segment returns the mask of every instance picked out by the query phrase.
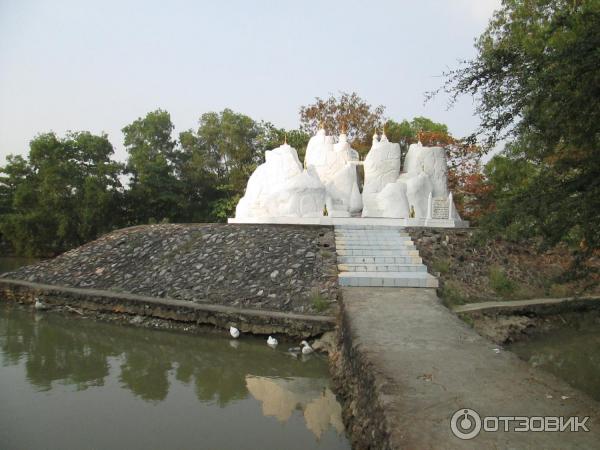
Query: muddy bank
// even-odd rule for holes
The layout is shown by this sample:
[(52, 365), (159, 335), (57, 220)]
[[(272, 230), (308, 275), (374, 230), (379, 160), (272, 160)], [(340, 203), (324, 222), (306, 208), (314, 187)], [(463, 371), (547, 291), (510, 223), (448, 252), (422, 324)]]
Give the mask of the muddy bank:
[(517, 302), (506, 302), (488, 307), (482, 304), (482, 308), (470, 310), (466, 307), (456, 309), (457, 316), (472, 326), (479, 334), (488, 338), (499, 345), (505, 345), (530, 339), (553, 331), (566, 326), (575, 326), (584, 316), (587, 320), (595, 321), (600, 328), (600, 298), (595, 297), (586, 299), (568, 298), (552, 303), (524, 304)]

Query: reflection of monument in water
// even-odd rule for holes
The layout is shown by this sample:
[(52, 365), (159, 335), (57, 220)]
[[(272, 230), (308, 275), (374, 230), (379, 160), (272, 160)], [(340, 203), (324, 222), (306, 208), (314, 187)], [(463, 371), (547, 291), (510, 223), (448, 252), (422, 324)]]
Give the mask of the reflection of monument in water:
[[(363, 162), (359, 160), (358, 152), (351, 147), (344, 132), (336, 140), (321, 128), (309, 141), (303, 166), (300, 162), (296, 150), (286, 143), (275, 149), (265, 152), (265, 162), (258, 167), (249, 179), (245, 194), (238, 203), (235, 218), (228, 220), (232, 223), (270, 223), (327, 224), (382, 223), (381, 218), (392, 224), (410, 226), (440, 226), (445, 227), (468, 226), (468, 222), (462, 221), (454, 207), (452, 196), (447, 187), (448, 173), (446, 154), (444, 147), (426, 147), (419, 143), (410, 145), (402, 165), (400, 144), (389, 142), (384, 132), (380, 137), (375, 133), (371, 148)], [(357, 171), (359, 165), (364, 166), (364, 183), (361, 193)]]
[(262, 403), (263, 415), (275, 417), (281, 422), (287, 422), (295, 410), (302, 411), (308, 429), (318, 438), (332, 426), (340, 434), (344, 433), (344, 428), (341, 416), (341, 407), (332, 391), (326, 385), (324, 379), (306, 378), (273, 378), (248, 375), (246, 379), (246, 386), (251, 395)]

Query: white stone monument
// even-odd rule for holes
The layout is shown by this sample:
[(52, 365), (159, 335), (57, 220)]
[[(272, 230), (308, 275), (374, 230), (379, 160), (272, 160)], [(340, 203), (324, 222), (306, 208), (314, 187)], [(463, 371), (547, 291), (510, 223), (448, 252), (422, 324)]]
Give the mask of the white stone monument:
[(325, 189), (318, 177), (303, 169), (295, 149), (286, 143), (273, 150), (265, 152), (265, 162), (256, 169), (249, 179), (245, 194), (240, 200), (236, 208), (236, 219), (272, 218), (279, 217), (319, 217), (323, 215), (323, 206), (325, 202)]
[[(468, 222), (462, 221), (457, 212), (447, 186), (448, 172), (445, 149), (441, 147), (426, 147), (419, 143), (410, 145), (401, 171), (401, 154), (399, 144), (390, 142), (383, 131), (381, 138), (375, 133), (372, 146), (363, 163), (359, 159), (358, 152), (351, 148), (344, 133), (336, 140), (321, 128), (310, 140), (307, 147), (304, 168), (298, 159), (296, 150), (286, 144), (265, 153), (265, 163), (259, 166), (250, 177), (245, 194), (237, 205), (235, 218), (229, 222), (344, 224), (349, 223), (386, 223), (409, 226), (468, 226)], [(364, 186), (361, 194), (359, 187), (356, 166), (362, 164), (364, 168)], [(360, 212), (362, 217), (350, 217)]]
[(358, 212), (362, 209), (362, 202), (359, 189), (356, 168), (356, 163), (359, 159), (358, 152), (352, 149), (345, 134), (340, 135), (337, 143), (334, 142), (333, 136), (326, 135), (325, 130), (321, 128), (310, 140), (307, 147), (305, 159), (305, 165), (309, 173), (318, 177), (325, 187), (326, 193), (326, 207), (329, 217), (350, 217), (351, 213)]
[(380, 141), (377, 133), (373, 137), (372, 146), (363, 163), (365, 179), (363, 189), (363, 206), (362, 217), (387, 217), (385, 206), (389, 206), (389, 196), (391, 191), (387, 190), (382, 197), (379, 195), (389, 183), (394, 183), (397, 179), (400, 173), (401, 153), (399, 144), (395, 143), (390, 143), (383, 132)]

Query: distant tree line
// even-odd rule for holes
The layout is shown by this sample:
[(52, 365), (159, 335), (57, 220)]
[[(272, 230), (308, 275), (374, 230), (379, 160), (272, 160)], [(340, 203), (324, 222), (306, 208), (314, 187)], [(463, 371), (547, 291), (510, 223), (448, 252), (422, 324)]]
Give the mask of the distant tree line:
[(282, 144), (284, 140), (297, 149), (302, 161), (309, 138), (318, 125), (317, 120), (331, 133), (340, 133), (339, 124), (345, 124), (353, 145), (364, 155), (369, 148), (372, 134), (385, 128), (392, 141), (400, 142), (404, 153), (420, 132), (421, 138), (441, 135), (445, 144), (451, 139), (446, 126), (421, 117), (408, 121), (396, 122), (383, 119), (383, 107), (373, 108), (355, 94), (341, 93), (326, 100), (316, 99), (315, 104), (301, 108), (300, 129), (285, 130), (228, 109), (202, 114), (197, 129), (183, 131), (174, 139), (174, 127), (169, 112), (158, 109), (122, 128), (124, 143), (128, 156), (126, 163), (115, 162), (113, 146), (106, 135), (94, 135), (87, 131), (67, 133), (63, 138), (51, 132), (38, 135), (31, 142), (28, 156), (8, 156), (6, 165), (0, 169), (0, 232), (2, 239), (10, 243), (18, 255), (50, 256), (82, 244), (114, 229), (133, 225), (163, 222), (219, 222), (233, 216), (237, 202), (243, 194), (249, 176), (264, 159), (264, 152)]
[[(351, 143), (364, 157), (373, 133), (383, 129), (392, 142), (400, 142), (403, 154), (417, 140), (446, 147), (449, 163), (449, 184), (462, 216), (475, 221), (489, 237), (501, 236), (514, 241), (535, 238), (545, 247), (565, 242), (585, 256), (600, 254), (600, 45), (600, 2), (581, 0), (504, 0), (476, 44), (477, 55), (446, 74), (444, 89), (454, 99), (466, 94), (475, 100), (482, 128), (463, 140), (453, 137), (445, 125), (420, 117), (399, 122), (384, 119), (384, 106), (371, 106), (353, 92), (321, 99), (300, 108), (300, 128), (288, 131), (229, 110), (202, 114), (197, 130), (184, 131), (174, 140), (170, 114), (159, 109), (123, 128), (125, 147), (129, 155), (126, 165), (113, 161), (113, 148), (106, 135), (96, 136), (86, 132), (70, 133), (61, 138), (52, 133), (39, 135), (31, 141), (29, 157), (11, 156), (0, 172), (0, 233), (20, 254), (49, 255), (76, 246), (116, 227), (164, 221), (223, 221), (232, 214), (250, 174), (262, 160), (264, 151), (282, 144), (285, 134), (302, 159), (310, 136), (321, 123), (331, 135), (346, 129)], [(482, 167), (481, 154), (502, 140), (506, 143), (504, 151)]]
[(110, 230), (131, 225), (164, 222), (192, 222), (223, 221), (232, 214), (249, 176), (263, 159), (264, 151), (282, 145), (286, 133), (289, 143), (305, 148), (309, 136), (297, 130), (286, 131), (266, 122), (258, 122), (245, 115), (227, 109), (219, 113), (210, 112), (200, 116), (198, 129), (181, 132), (177, 140), (173, 138), (174, 127), (169, 113), (162, 110), (153, 111), (123, 128), (124, 144), (128, 154), (127, 162), (123, 164), (114, 160), (114, 150), (106, 134), (94, 135), (86, 131), (68, 133), (62, 138), (51, 132), (38, 135), (30, 143), (29, 156), (8, 156), (6, 165), (0, 169), (0, 232), (3, 239), (11, 243), (17, 254), (43, 256), (52, 255), (82, 244)]

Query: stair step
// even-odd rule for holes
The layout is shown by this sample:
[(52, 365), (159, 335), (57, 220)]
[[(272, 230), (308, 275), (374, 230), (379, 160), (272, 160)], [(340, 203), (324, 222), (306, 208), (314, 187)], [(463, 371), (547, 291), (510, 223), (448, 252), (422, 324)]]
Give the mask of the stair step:
[(398, 237), (382, 238), (377, 237), (369, 238), (342, 237), (341, 237), (336, 237), (336, 242), (340, 242), (361, 243), (365, 242), (368, 243), (386, 243), (390, 242), (401, 243), (412, 243), (412, 240), (409, 238)]
[(427, 270), (426, 266), (422, 264), (409, 264), (411, 263), (403, 264), (372, 264), (361, 263), (357, 264), (338, 264), (338, 270), (341, 272), (426, 272)]
[(409, 287), (438, 288), (438, 279), (426, 272), (343, 272), (338, 275), (338, 281), (341, 286), (357, 286), (380, 287)]
[(335, 232), (335, 238), (367, 238), (365, 239), (373, 238), (388, 238), (393, 237), (407, 239), (411, 239), (411, 236), (406, 233), (395, 232), (385, 233), (375, 233), (371, 232), (361, 233), (347, 233), (345, 232), (341, 233)]
[(340, 264), (359, 264), (363, 263), (370, 264), (422, 264), (422, 258), (418, 256), (338, 256), (336, 261)]
[(351, 250), (355, 249), (360, 250), (372, 249), (377, 250), (417, 250), (412, 243), (402, 244), (368, 243), (358, 243), (354, 244), (342, 243), (336, 243), (336, 250)]
[(386, 256), (419, 256), (418, 250), (408, 249), (385, 249), (370, 248), (366, 249), (336, 249), (338, 256), (373, 256), (377, 257)]
[(360, 230), (380, 231), (399, 230), (403, 230), (404, 227), (390, 225), (384, 226), (386, 225), (335, 225), (335, 230), (357, 230), (362, 231)]

